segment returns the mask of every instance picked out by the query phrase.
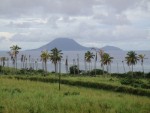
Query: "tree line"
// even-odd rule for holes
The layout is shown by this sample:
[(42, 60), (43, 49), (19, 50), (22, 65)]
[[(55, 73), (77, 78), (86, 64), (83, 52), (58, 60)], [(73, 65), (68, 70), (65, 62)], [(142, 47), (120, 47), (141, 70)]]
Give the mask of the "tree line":
[[(87, 70), (89, 73), (91, 70), (91, 65), (92, 59), (95, 59), (94, 65), (95, 71), (95, 76), (96, 74), (96, 68), (97, 56), (99, 56), (100, 60), (100, 62), (103, 73), (104, 74), (105, 69), (107, 73), (110, 74), (111, 74), (111, 64), (113, 61), (114, 57), (111, 57), (109, 53), (107, 53), (100, 49), (90, 48), (92, 49), (84, 53), (85, 68), (85, 72)], [(41, 50), (40, 60), (42, 63), (43, 70), (47, 73), (47, 63), (49, 59), (54, 65), (55, 71), (55, 73), (58, 73), (58, 68), (60, 73), (61, 69), (61, 61), (63, 57), (63, 55), (62, 50), (56, 49), (58, 48), (53, 48), (50, 52), (46, 50), (42, 51)], [(124, 61), (128, 66), (132, 74), (133, 77), (134, 67), (136, 65), (138, 61), (139, 62), (141, 63), (141, 66), (143, 74), (144, 76), (144, 60), (147, 59), (145, 54), (139, 54), (139, 55), (134, 51), (130, 51), (126, 53), (125, 60), (122, 61), (122, 63), (124, 68), (124, 72), (126, 73), (124, 65)], [(21, 49), (22, 48), (17, 45), (14, 45), (10, 47), (10, 51), (7, 53), (10, 55), (10, 59), (12, 62), (14, 68), (17, 69), (17, 58), (18, 54)], [(27, 60), (30, 62), (31, 62), (31, 57), (29, 54), (28, 58), (26, 55), (21, 55), (21, 59), (22, 65), (21, 67), (25, 69), (27, 68)], [(7, 61), (7, 66), (9, 66), (9, 58), (4, 57), (0, 57), (1, 65), (1, 66), (5, 66)], [(66, 69), (67, 74), (68, 72), (68, 60), (67, 56), (65, 61)], [(76, 67), (78, 70), (78, 75), (79, 73), (79, 55), (77, 59), (78, 65), (77, 63)], [(38, 60), (39, 59), (35, 60), (36, 68), (37, 70), (37, 64)], [(74, 62), (75, 58), (73, 61), (73, 65), (75, 65)], [(88, 70), (86, 64), (86, 62), (88, 65)], [(32, 67), (31, 64), (32, 63), (30, 63), (30, 67)], [(95, 54), (93, 53), (94, 51), (95, 53)]]

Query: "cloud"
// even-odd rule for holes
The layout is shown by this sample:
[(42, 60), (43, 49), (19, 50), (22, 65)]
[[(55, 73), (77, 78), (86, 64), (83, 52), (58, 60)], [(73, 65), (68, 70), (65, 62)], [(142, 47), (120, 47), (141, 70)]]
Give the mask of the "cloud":
[(11, 22), (7, 25), (6, 26), (6, 27), (19, 28), (27, 28), (32, 27), (29, 25), (31, 24), (27, 22), (17, 23)]
[(47, 34), (39, 32), (32, 32), (28, 33), (18, 33), (12, 36), (12, 39), (11, 37), (10, 41), (17, 42), (44, 42), (48, 40), (49, 38)]
[[(86, 45), (91, 44), (96, 45), (100, 45), (100, 43), (106, 44), (106, 42), (111, 44), (113, 42), (119, 45), (122, 41), (128, 44), (128, 40), (138, 42), (135, 45), (141, 41), (145, 41), (146, 42), (150, 40), (149, 30), (150, 26), (150, 1), (148, 0), (1, 0), (0, 8), (0, 35), (4, 37), (9, 41), (21, 43), (22, 42), (26, 43), (30, 42), (34, 43), (43, 42), (48, 42), (58, 37), (68, 37), (76, 40), (82, 44)], [(2, 32), (5, 32), (4, 36), (1, 34)]]
[(99, 22), (103, 24), (114, 25), (123, 25), (130, 24), (130, 21), (128, 20), (126, 15), (122, 14), (119, 15), (114, 13), (110, 13), (106, 15), (98, 14), (100, 15), (96, 15), (92, 18), (95, 19)]
[(98, 1), (96, 0), (1, 0), (0, 10), (0, 14), (2, 17), (5, 16), (11, 17), (11, 16), (15, 17), (20, 16), (33, 15), (38, 15), (40, 16), (46, 14), (46, 15), (51, 14), (57, 14), (74, 15), (88, 15), (92, 13), (92, 8), (94, 4), (98, 3)]
[(5, 37), (1, 36), (0, 37), (0, 41), (2, 41), (6, 39)]
[(105, 0), (103, 1), (106, 6), (112, 8), (113, 10), (114, 11), (118, 13), (120, 13), (128, 9), (136, 7), (136, 5), (142, 0)]

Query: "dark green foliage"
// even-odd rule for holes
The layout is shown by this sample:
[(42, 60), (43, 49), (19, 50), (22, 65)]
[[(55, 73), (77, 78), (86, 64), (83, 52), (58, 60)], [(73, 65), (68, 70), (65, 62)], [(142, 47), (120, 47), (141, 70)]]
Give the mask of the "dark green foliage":
[[(121, 78), (132, 77), (132, 72), (128, 71), (130, 72), (124, 73), (112, 73), (111, 76), (114, 77)], [(147, 78), (150, 78), (150, 73), (148, 73), (144, 75), (143, 72), (137, 71), (138, 72), (133, 72), (133, 78), (145, 78), (143, 77)]]
[(0, 66), (0, 74), (2, 71), (2, 66)]
[(30, 69), (26, 68), (28, 69), (17, 69), (17, 70), (13, 68), (3, 67), (2, 68), (0, 72), (0, 74), (5, 75), (14, 75), (12, 74), (19, 75), (31, 75), (29, 76), (34, 75), (40, 75), (45, 76), (49, 74), (47, 71), (47, 74), (44, 70), (40, 69), (38, 70)]
[[(99, 69), (93, 69), (90, 73), (90, 75), (95, 75), (96, 72), (96, 75), (102, 75), (103, 74), (103, 70)], [(104, 71), (104, 73), (107, 73), (107, 71)]]
[(65, 91), (64, 96), (75, 95), (80, 95), (80, 92), (68, 92), (70, 91), (66, 92)]
[(146, 78), (150, 78), (150, 72), (146, 74), (145, 75)]
[(125, 78), (120, 81), (121, 83), (121, 84), (125, 85), (129, 85), (135, 87), (141, 88), (150, 89), (150, 85), (148, 84), (146, 84), (142, 81), (138, 79), (129, 78)]
[[(76, 65), (74, 65), (69, 68), (70, 72), (70, 74), (74, 74), (80, 74), (81, 71), (77, 68), (79, 67)], [(79, 71), (79, 73), (78, 73), (78, 69)]]
[(4, 107), (5, 106), (1, 106), (0, 104), (0, 113), (3, 113)]
[[(101, 89), (108, 90), (112, 91), (125, 93), (137, 95), (146, 96), (150, 97), (150, 91), (136, 88), (129, 87), (123, 86), (117, 86), (109, 84), (100, 83), (86, 82), (82, 81), (78, 81), (66, 80), (62, 79), (61, 82), (61, 84), (65, 84), (73, 86), (80, 86), (88, 88)], [(59, 79), (54, 78), (50, 78), (36, 77), (27, 77), (19, 76), (15, 76), (16, 79), (21, 79), (26, 80), (37, 81), (46, 82), (55, 83), (57, 82), (58, 84)]]
[(130, 76), (131, 75), (129, 75), (125, 73), (112, 73), (111, 75), (112, 77), (123, 78)]

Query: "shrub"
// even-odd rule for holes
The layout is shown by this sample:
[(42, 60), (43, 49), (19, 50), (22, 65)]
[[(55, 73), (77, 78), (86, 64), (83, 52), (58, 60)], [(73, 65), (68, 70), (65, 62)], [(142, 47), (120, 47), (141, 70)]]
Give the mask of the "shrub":
[(120, 81), (121, 83), (121, 84), (125, 85), (129, 85), (135, 87), (143, 88), (148, 89), (150, 89), (150, 85), (148, 84), (146, 84), (142, 81), (138, 79), (129, 78), (125, 78)]
[(150, 78), (150, 72), (146, 74), (145, 75), (146, 78)]
[[(79, 67), (76, 65), (74, 65), (69, 68), (70, 72), (70, 74), (79, 74), (81, 71), (77, 68)], [(79, 71), (79, 73), (78, 73), (78, 69)]]
[[(86, 82), (82, 81), (78, 81), (66, 80), (62, 79), (61, 82), (61, 84), (65, 84), (73, 86), (80, 86), (88, 88), (92, 88), (99, 89), (109, 90), (117, 92), (127, 93), (132, 94), (144, 96), (146, 96), (150, 97), (150, 91), (148, 90), (146, 90), (135, 88), (123, 86), (117, 86), (108, 84), (100, 83)], [(29, 76), (31, 77), (19, 76), (15, 76), (16, 79), (20, 79), (27, 80), (27, 79), (32, 81), (36, 81), (47, 82), (55, 83), (59, 81), (59, 79), (55, 78), (51, 78), (37, 77), (33, 77)], [(137, 81), (136, 83), (142, 83), (138, 81)]]
[[(96, 75), (102, 75), (103, 74), (103, 70), (99, 69), (93, 69), (90, 73), (90, 75), (95, 75), (95, 71), (96, 73)], [(105, 70), (104, 73), (107, 73)]]
[(2, 72), (2, 66), (0, 66), (0, 72)]
[(112, 73), (111, 75), (112, 77), (123, 78), (131, 76), (125, 73)]

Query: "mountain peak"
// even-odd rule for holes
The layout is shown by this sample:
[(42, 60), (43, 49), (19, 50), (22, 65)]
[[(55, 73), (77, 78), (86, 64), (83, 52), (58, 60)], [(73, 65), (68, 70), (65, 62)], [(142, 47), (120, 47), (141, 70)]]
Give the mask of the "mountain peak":
[[(85, 47), (81, 45), (74, 40), (70, 38), (61, 37), (63, 38), (59, 37), (61, 38), (57, 38), (53, 40), (47, 44), (37, 49), (35, 49), (33, 50), (39, 51), (46, 50), (50, 51), (52, 49), (56, 47), (57, 48), (63, 51), (83, 51), (88, 50), (92, 47)], [(106, 46), (100, 49), (103, 49), (101, 50), (108, 51), (123, 51), (123, 50), (117, 47), (111, 46)]]
[(38, 50), (50, 50), (56, 47), (57, 48), (64, 51), (76, 51), (87, 50), (87, 48), (79, 44), (75, 41), (73, 39), (67, 38), (59, 38), (55, 39), (47, 44), (37, 49)]

